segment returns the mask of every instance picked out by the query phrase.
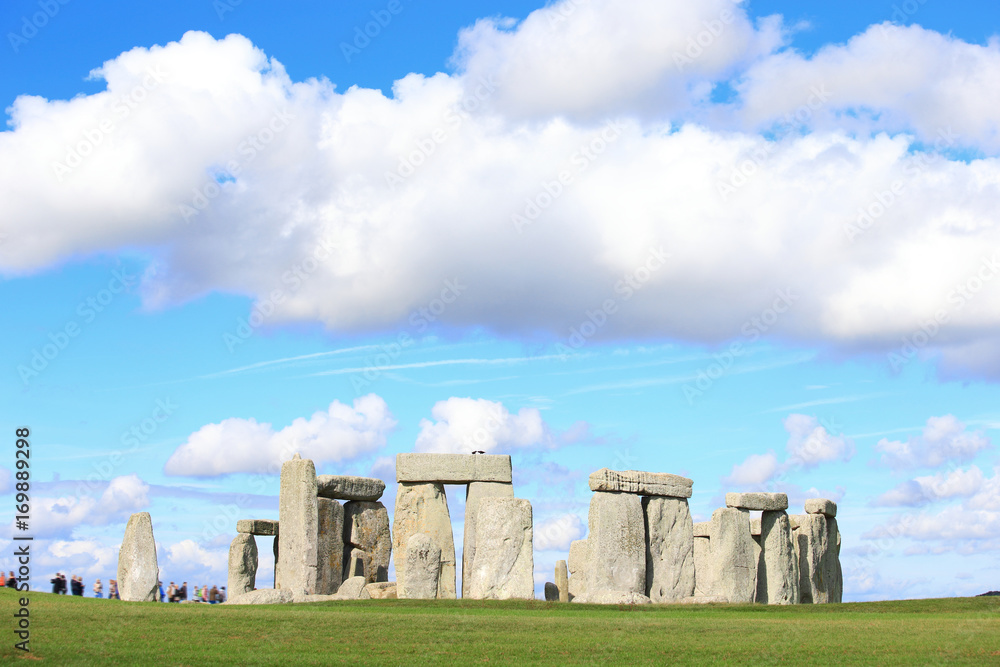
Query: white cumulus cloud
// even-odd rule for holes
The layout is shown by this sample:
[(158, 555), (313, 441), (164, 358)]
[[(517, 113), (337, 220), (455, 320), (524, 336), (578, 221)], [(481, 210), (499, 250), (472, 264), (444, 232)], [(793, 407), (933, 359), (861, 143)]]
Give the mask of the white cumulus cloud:
[(83, 525), (102, 526), (125, 519), (131, 514), (149, 506), (149, 485), (133, 474), (112, 479), (99, 497), (89, 496), (66, 496), (58, 498), (36, 497), (32, 499), (31, 526), (34, 536), (49, 536), (69, 534), (77, 527)]
[(548, 519), (535, 526), (533, 532), (533, 546), (536, 551), (559, 551), (568, 552), (571, 542), (583, 538), (586, 533), (587, 527), (578, 514), (570, 513)]
[(983, 486), (985, 479), (981, 470), (976, 466), (972, 466), (967, 470), (960, 469), (929, 476), (918, 477), (902, 483), (876, 499), (875, 504), (882, 506), (916, 506), (940, 500), (958, 497), (970, 497), (976, 494)]
[(848, 461), (852, 458), (856, 450), (853, 440), (843, 435), (835, 436), (829, 433), (825, 427), (820, 425), (816, 417), (792, 413), (784, 421), (784, 426), (789, 435), (786, 447), (789, 463), (807, 466), (814, 466), (820, 463), (839, 460)]
[(537, 408), (522, 408), (516, 413), (511, 413), (502, 403), (481, 399), (453, 397), (435, 403), (431, 411), (434, 421), (422, 418), (415, 446), (416, 452), (462, 453), (466, 454), (476, 451), (491, 453), (509, 452), (514, 449), (536, 447), (552, 447), (554, 442), (551, 432)]
[(966, 426), (953, 415), (948, 414), (943, 416), (929, 418), (920, 436), (911, 437), (906, 441), (893, 441), (883, 438), (876, 445), (876, 450), (881, 453), (880, 461), (894, 469), (901, 469), (919, 467), (938, 467), (949, 461), (960, 463), (971, 461), (980, 452), (991, 447), (990, 439), (981, 431), (972, 432), (966, 431)]

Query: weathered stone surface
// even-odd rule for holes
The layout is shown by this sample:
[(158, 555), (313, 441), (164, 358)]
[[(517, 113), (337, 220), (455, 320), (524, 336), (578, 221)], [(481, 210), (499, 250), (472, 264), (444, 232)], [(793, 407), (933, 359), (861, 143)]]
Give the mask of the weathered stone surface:
[(710, 549), (710, 538), (706, 536), (694, 536), (693, 543), (693, 552), (695, 568), (695, 596), (703, 597), (712, 595), (714, 578), (713, 577), (712, 563)]
[(364, 564), (366, 555), (364, 551), (354, 547), (347, 558), (347, 565), (344, 574), (344, 580), (358, 576), (365, 577), (365, 569)]
[(384, 492), (385, 482), (376, 478), (340, 475), (318, 475), (317, 480), (317, 492), (319, 496), (336, 500), (359, 501), (378, 501)]
[(827, 518), (822, 514), (798, 515), (799, 528), (794, 531), (794, 536), (797, 541), (797, 551), (799, 563), (800, 589), (800, 601), (804, 604), (819, 604), (829, 602), (829, 584), (824, 561), (829, 545)]
[(762, 553), (758, 568), (757, 595), (756, 602), (782, 605), (797, 604), (800, 598), (798, 565), (788, 516), (784, 511), (764, 511), (761, 518), (761, 543)]
[(159, 573), (150, 513), (146, 512), (132, 514), (128, 520), (119, 554), (117, 573), (118, 588), (120, 599), (124, 601), (158, 601), (158, 581)]
[(703, 522), (697, 522), (693, 523), (693, 537), (710, 537), (711, 533), (711, 521), (707, 521)]
[(591, 474), (589, 480), (590, 489), (594, 491), (632, 493), (645, 496), (660, 496), (684, 498), (691, 498), (693, 481), (687, 478), (667, 473), (657, 473), (638, 471), (614, 471), (604, 468)]
[(788, 501), (787, 494), (783, 493), (772, 493), (755, 492), (751, 493), (726, 493), (726, 503), (727, 507), (756, 511), (767, 510), (772, 511), (788, 509)]
[(805, 512), (808, 514), (822, 514), (830, 518), (836, 517), (837, 511), (837, 504), (829, 499), (815, 498), (805, 500)]
[(316, 590), (318, 553), (318, 503), (315, 467), (312, 460), (300, 458), (297, 453), (293, 459), (282, 463), (279, 494), (279, 520), (281, 529), (278, 561), (276, 565), (276, 586), (280, 589), (298, 593), (314, 594)]
[(711, 557), (711, 566), (713, 574), (713, 594), (722, 596), (735, 603), (753, 602), (756, 595), (756, 583), (758, 562), (757, 547), (750, 534), (749, 513), (746, 509), (730, 508), (723, 508), (715, 511), (712, 518)]
[(399, 453), (396, 459), (397, 482), (431, 482), (455, 484), (465, 484), (473, 482), (512, 482), (512, 471), (510, 455), (476, 455), (425, 453)]
[(760, 518), (751, 518), (750, 527), (751, 535), (757, 537), (761, 536), (762, 523)]
[(230, 597), (224, 604), (237, 605), (270, 604), (283, 604), (293, 602), (295, 595), (289, 590), (260, 589), (242, 595)]
[(823, 579), (828, 583), (828, 603), (838, 603), (842, 602), (843, 585), (841, 568), (839, 560), (840, 546), (840, 533), (836, 518), (827, 516), (827, 550), (822, 562), (823, 572)]
[(685, 598), (679, 601), (682, 604), (717, 604), (721, 603), (724, 604), (729, 602), (729, 600), (723, 596), (699, 596), (701, 595)]
[(396, 554), (394, 560), (398, 585), (401, 590), (407, 590), (406, 583), (407, 542), (411, 536), (417, 533), (427, 533), (440, 550), (440, 573), (436, 579), (439, 588), (437, 597), (443, 599), (456, 599), (456, 560), (453, 533), (443, 484), (401, 482), (398, 487), (392, 532), (392, 548)]
[(318, 520), (316, 582), (315, 595), (331, 595), (337, 592), (344, 578), (342, 572), (344, 520), (344, 508), (338, 501), (320, 496), (317, 501)]
[(368, 583), (363, 576), (354, 576), (344, 581), (338, 590), (335, 595), (335, 599), (365, 599), (370, 596), (365, 590)]
[(558, 589), (558, 598), (560, 602), (569, 602), (569, 589), (568, 582), (569, 580), (567, 564), (565, 560), (557, 560), (555, 567), (555, 583)]
[(255, 535), (266, 536), (277, 536), (279, 529), (279, 521), (275, 520), (248, 519), (237, 521), (237, 532)]
[(643, 497), (642, 504), (645, 519), (646, 549), (645, 593), (654, 603), (671, 602), (693, 595), (695, 588), (695, 576), (693, 526), (687, 500), (683, 498), (665, 497)]
[(479, 504), (481, 499), (489, 497), (495, 497), (514, 498), (513, 484), (500, 482), (473, 482), (468, 484), (466, 501), (463, 544), (462, 597), (470, 596), (471, 578), (474, 557), (476, 550), (476, 541)]
[(273, 544), (272, 546), (274, 562), (275, 565), (273, 575), (273, 587), (277, 590), (277, 578), (279, 550), (279, 536), (275, 535), (273, 540)]
[(258, 550), (253, 534), (239, 532), (232, 542), (230, 548), (228, 563), (227, 594), (232, 597), (245, 594), (254, 590), (256, 583), (256, 574), (258, 566)]
[(397, 594), (402, 599), (433, 599), (438, 597), (441, 568), (441, 549), (429, 533), (419, 532), (409, 536), (404, 549), (397, 549), (397, 555), (401, 552), (406, 555), (401, 569), (397, 563)]
[(544, 592), (545, 600), (549, 602), (559, 602), (559, 590), (557, 584), (550, 582), (546, 582), (544, 586)]
[(650, 598), (642, 594), (631, 591), (623, 591), (603, 589), (589, 595), (587, 602), (597, 604), (626, 604), (630, 605), (639, 604), (647, 604), (651, 603)]
[(590, 555), (588, 541), (584, 540), (571, 541), (568, 560), (569, 577), (569, 597), (571, 601), (583, 602), (587, 593), (590, 564)]
[[(588, 591), (619, 591), (645, 594), (646, 566), (645, 524), (640, 497), (630, 493), (598, 492), (592, 494), (589, 512), (589, 531), (590, 565)], [(594, 601), (588, 592), (587, 601)]]
[(371, 599), (397, 599), (397, 586), (396, 582), (377, 582), (367, 584), (365, 588)]
[(482, 498), (479, 505), (479, 518), (476, 554), (473, 563), (470, 599), (534, 599), (532, 513), (530, 501), (524, 499), (506, 498)]
[(387, 510), (381, 502), (351, 501), (344, 504), (344, 527), (343, 536), (344, 550), (343, 561), (346, 569), (353, 548), (359, 549), (362, 553), (364, 575), (369, 583), (387, 581), (392, 548), (389, 519)]

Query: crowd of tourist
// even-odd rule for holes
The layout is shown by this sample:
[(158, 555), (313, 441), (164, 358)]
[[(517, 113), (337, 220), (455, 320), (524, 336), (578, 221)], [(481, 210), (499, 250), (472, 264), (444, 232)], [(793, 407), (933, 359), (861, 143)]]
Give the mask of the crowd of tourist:
[[(214, 604), (224, 602), (226, 598), (226, 587), (208, 586), (195, 587), (189, 597), (187, 581), (178, 586), (172, 581), (165, 590), (162, 582), (158, 582), (157, 602), (204, 602)], [(68, 582), (65, 574), (57, 573), (51, 581), (53, 594), (70, 594), (74, 596), (84, 596), (85, 586), (82, 577), (73, 574)], [(17, 588), (17, 581), (13, 571), (6, 575), (0, 570), (0, 587)], [(118, 588), (118, 582), (114, 579), (108, 579), (107, 599), (120, 599)], [(93, 598), (104, 598), (104, 586), (99, 578), (92, 586)]]

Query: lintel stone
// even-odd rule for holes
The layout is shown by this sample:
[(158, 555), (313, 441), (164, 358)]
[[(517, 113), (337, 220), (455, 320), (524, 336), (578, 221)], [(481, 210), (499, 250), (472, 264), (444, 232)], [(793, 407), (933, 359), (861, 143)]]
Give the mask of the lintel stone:
[(788, 507), (788, 501), (787, 494), (783, 493), (767, 493), (756, 492), (752, 493), (726, 493), (726, 505), (729, 507), (754, 511), (769, 511), (786, 510)]
[(416, 482), (450, 484), (466, 484), (474, 482), (512, 482), (512, 474), (511, 459), (509, 455), (473, 455), (433, 453), (399, 453), (396, 458), (396, 468), (397, 482)]
[(594, 491), (631, 493), (646, 496), (661, 496), (683, 498), (688, 498), (692, 496), (693, 481), (687, 478), (667, 473), (656, 473), (630, 470), (626, 471), (615, 471), (603, 468), (590, 474), (589, 481), (590, 490)]
[(379, 500), (385, 491), (385, 483), (380, 479), (374, 478), (340, 475), (317, 475), (318, 496), (338, 500), (373, 501)]
[(805, 500), (805, 512), (808, 514), (823, 514), (831, 518), (836, 517), (837, 511), (837, 504), (829, 499), (815, 498)]
[(279, 520), (246, 519), (237, 521), (237, 532), (263, 536), (274, 536), (278, 535), (279, 529)]

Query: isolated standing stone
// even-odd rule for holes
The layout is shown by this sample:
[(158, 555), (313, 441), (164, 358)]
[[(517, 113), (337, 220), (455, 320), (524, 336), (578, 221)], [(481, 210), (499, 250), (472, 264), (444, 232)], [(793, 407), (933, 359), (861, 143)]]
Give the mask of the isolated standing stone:
[(792, 533), (787, 514), (783, 511), (763, 511), (761, 519), (761, 533), (760, 537), (762, 552), (758, 570), (757, 595), (756, 601), (761, 603), (785, 605), (798, 603), (800, 598), (798, 565), (792, 539)]
[(529, 500), (509, 498), (484, 498), (480, 500), (476, 556), (473, 563), (470, 599), (534, 599), (533, 563), (532, 508)]
[(546, 601), (551, 602), (559, 602), (559, 589), (556, 583), (550, 582), (546, 582), (544, 585), (544, 596)]
[(363, 555), (363, 569), (366, 580), (370, 583), (387, 581), (392, 548), (392, 543), (388, 513), (382, 502), (350, 501), (344, 504), (343, 542), (344, 546), (343, 560), (345, 567), (353, 549), (359, 549)]
[(617, 591), (644, 594), (646, 574), (645, 524), (640, 496), (629, 493), (603, 492), (593, 492), (589, 512), (589, 530), (590, 566), (588, 586), (588, 602), (597, 591)]
[(378, 501), (384, 492), (385, 484), (381, 479), (341, 475), (318, 475), (317, 480), (317, 492), (319, 496), (337, 500), (360, 501)]
[(405, 556), (401, 569), (397, 563), (397, 593), (400, 599), (434, 599), (438, 597), (439, 585), (439, 578), (441, 571), (441, 549), (429, 534), (421, 532), (410, 535), (404, 549), (397, 549), (397, 557), (401, 551)]
[(427, 533), (441, 551), (439, 559), (441, 571), (437, 579), (439, 588), (437, 597), (443, 599), (456, 599), (456, 560), (453, 533), (443, 484), (399, 482), (392, 531), (392, 546), (398, 583), (401, 588), (406, 589), (406, 578), (407, 545), (409, 537), (417, 533)]
[(588, 541), (584, 539), (571, 542), (568, 559), (569, 581), (569, 601), (585, 602), (588, 587), (588, 575), (590, 568), (590, 555)]
[(555, 583), (558, 589), (558, 598), (560, 602), (569, 602), (568, 570), (566, 560), (557, 560), (555, 567)]
[(462, 597), (468, 597), (470, 593), (473, 562), (477, 546), (477, 525), (480, 500), (489, 497), (514, 498), (513, 484), (501, 482), (470, 482), (467, 487), (467, 495), (465, 509), (465, 517), (463, 543)]
[(645, 520), (646, 542), (645, 594), (655, 603), (675, 601), (693, 595), (695, 588), (695, 576), (693, 526), (687, 500), (683, 498), (665, 497), (644, 497), (642, 503)]
[(589, 487), (593, 491), (631, 493), (646, 496), (661, 496), (685, 498), (691, 497), (693, 481), (688, 478), (666, 473), (658, 473), (639, 471), (615, 471), (603, 468), (589, 475)]
[(758, 561), (756, 545), (750, 533), (749, 511), (743, 509), (733, 508), (722, 508), (713, 512), (710, 543), (711, 547), (711, 565), (714, 579), (713, 594), (722, 596), (734, 603), (753, 602), (755, 598)]
[(713, 580), (710, 539), (708, 536), (696, 535), (693, 539), (693, 553), (695, 568), (695, 596), (702, 597), (713, 595)]
[(117, 576), (120, 599), (124, 601), (158, 601), (158, 580), (159, 574), (150, 514), (146, 512), (132, 514), (127, 523), (122, 544), (119, 553)]
[(315, 468), (312, 460), (301, 459), (297, 453), (292, 460), (282, 463), (279, 494), (279, 508), (280, 536), (279, 557), (276, 566), (276, 587), (298, 593), (315, 594), (317, 579), (318, 533), (318, 504)]
[(228, 566), (227, 593), (231, 597), (254, 591), (256, 582), (256, 574), (258, 566), (258, 550), (253, 534), (239, 532), (232, 542), (229, 553)]
[(399, 453), (396, 458), (396, 466), (397, 482), (424, 482), (458, 484), (467, 484), (473, 482), (512, 482), (512, 471), (510, 455), (474, 455), (431, 453)]
[(318, 538), (317, 542), (316, 595), (331, 595), (338, 591), (343, 580), (342, 571), (344, 520), (344, 508), (338, 501), (320, 496), (317, 501), (318, 507)]
[(825, 560), (829, 545), (827, 518), (824, 514), (806, 514), (797, 516), (799, 526), (795, 533), (798, 549), (800, 577), (800, 599), (803, 604), (818, 604), (827, 603), (830, 599)]

